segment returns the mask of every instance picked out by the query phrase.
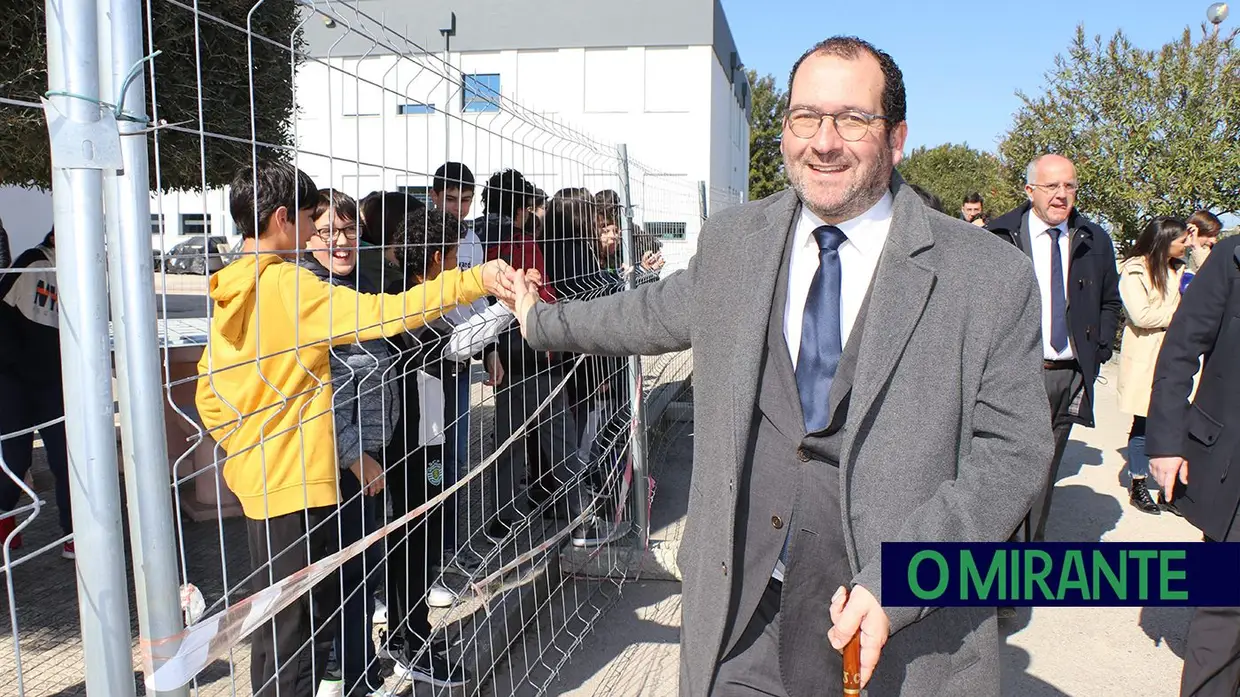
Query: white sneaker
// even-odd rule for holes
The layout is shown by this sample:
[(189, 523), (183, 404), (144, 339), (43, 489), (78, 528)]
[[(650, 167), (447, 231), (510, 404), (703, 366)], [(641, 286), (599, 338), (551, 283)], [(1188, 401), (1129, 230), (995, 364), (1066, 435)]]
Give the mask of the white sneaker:
[(372, 623), (386, 625), (388, 620), (388, 615), (386, 606), (383, 602), (376, 598), (375, 601), (375, 609), (372, 618)]
[(451, 607), (458, 597), (453, 591), (440, 584), (436, 583), (429, 590), (427, 596), (427, 603), (430, 607), (441, 608)]
[(320, 682), (318, 689), (315, 693), (315, 697), (343, 697), (343, 680), (331, 680), (325, 679)]

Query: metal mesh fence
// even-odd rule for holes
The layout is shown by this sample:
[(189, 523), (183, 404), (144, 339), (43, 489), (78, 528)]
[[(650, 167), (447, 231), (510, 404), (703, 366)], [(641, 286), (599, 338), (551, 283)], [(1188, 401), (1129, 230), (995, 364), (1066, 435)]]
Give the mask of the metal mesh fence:
[[(3, 320), (28, 332), (7, 346), (39, 351), (50, 370), (18, 370), (12, 354), (0, 365), (5, 619), (11, 644), (0, 650), (0, 694), (300, 694), (542, 694), (647, 554), (652, 478), (650, 419), (689, 390), (689, 354), (641, 360), (538, 350), (525, 341), (511, 311), (487, 295), (502, 264), (538, 271), (542, 301), (565, 304), (633, 291), (685, 265), (706, 211), (740, 202), (737, 194), (644, 165), (626, 151), (536, 111), (458, 54), (431, 50), (352, 2), (254, 3), (113, 0), (106, 15), (89, 2), (48, 4), (49, 88), (45, 103), (5, 98), (0, 108), (46, 112), (51, 132), (55, 221), (61, 238), (26, 253), (0, 276)], [(309, 24), (335, 29), (336, 43), (307, 45)], [(229, 73), (244, 54), (243, 90)]]

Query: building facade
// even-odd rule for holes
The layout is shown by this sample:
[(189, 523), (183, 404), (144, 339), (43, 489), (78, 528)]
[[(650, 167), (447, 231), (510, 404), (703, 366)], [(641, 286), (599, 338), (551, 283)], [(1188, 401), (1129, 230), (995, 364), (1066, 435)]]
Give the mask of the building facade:
[[(748, 185), (750, 87), (719, 0), (685, 0), (673, 3), (643, 0), (607, 4), (554, 0), (421, 0), (359, 0), (354, 3), (330, 3), (303, 22), (306, 56), (296, 76), (298, 165), (318, 183), (356, 195), (401, 188), (423, 195), (437, 166), (448, 159), (467, 163), (481, 183), (494, 170), (513, 166), (549, 194), (571, 185), (595, 190), (620, 189), (614, 144), (624, 143), (633, 162), (629, 170), (636, 220), (661, 238), (671, 267), (684, 266), (696, 245), (701, 181), (711, 210), (744, 200)], [(162, 210), (166, 247), (182, 234), (234, 234), (223, 190), (200, 194), (168, 194), (152, 202), (153, 229)]]

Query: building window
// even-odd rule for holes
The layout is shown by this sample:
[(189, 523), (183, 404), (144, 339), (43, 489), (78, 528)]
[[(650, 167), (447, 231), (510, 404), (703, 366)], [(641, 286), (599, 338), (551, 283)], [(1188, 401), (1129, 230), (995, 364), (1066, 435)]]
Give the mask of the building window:
[(660, 239), (667, 240), (684, 240), (686, 237), (686, 231), (687, 225), (683, 222), (646, 222), (644, 227), (646, 232)]
[(466, 112), (496, 112), (500, 110), (500, 74), (476, 74), (464, 76), (464, 84), (462, 110)]
[(161, 234), (163, 223), (163, 214), (154, 213), (150, 214), (151, 234), (157, 236)]
[(397, 105), (399, 115), (410, 115), (431, 114), (435, 112), (435, 104), (411, 103)]
[(208, 214), (181, 214), (181, 234), (186, 235), (212, 235), (211, 216)]

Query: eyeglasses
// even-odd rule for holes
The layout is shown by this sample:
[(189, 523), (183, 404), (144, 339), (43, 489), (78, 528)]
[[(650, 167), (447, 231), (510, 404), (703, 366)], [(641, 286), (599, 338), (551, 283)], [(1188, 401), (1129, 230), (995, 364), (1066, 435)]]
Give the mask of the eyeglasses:
[(1029, 184), (1035, 188), (1040, 189), (1049, 193), (1056, 193), (1061, 189), (1068, 194), (1075, 194), (1079, 188), (1079, 184), (1070, 182), (1068, 183), (1044, 184)]
[(316, 230), (315, 235), (321, 239), (324, 243), (330, 244), (335, 241), (340, 234), (344, 234), (345, 238), (349, 241), (355, 241), (358, 237), (358, 229), (356, 225), (351, 225), (347, 226), (339, 226), (327, 228), (320, 228)]
[(851, 142), (859, 141), (865, 137), (875, 121), (888, 121), (887, 117), (856, 110), (845, 110), (833, 113), (821, 113), (811, 109), (802, 108), (793, 110), (785, 116), (787, 127), (797, 138), (810, 139), (817, 135), (824, 119), (831, 118), (836, 131), (843, 140)]

